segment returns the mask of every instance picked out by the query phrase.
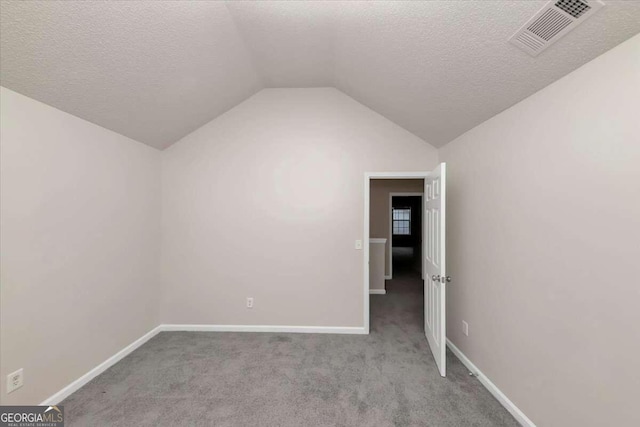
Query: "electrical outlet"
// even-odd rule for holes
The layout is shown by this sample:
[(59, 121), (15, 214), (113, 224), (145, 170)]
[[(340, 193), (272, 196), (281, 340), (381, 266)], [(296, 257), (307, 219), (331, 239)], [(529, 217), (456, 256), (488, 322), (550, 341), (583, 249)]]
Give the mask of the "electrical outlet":
[(246, 304), (247, 308), (253, 308), (254, 300), (252, 297), (248, 297), (246, 301)]
[(462, 323), (462, 330), (465, 336), (468, 336), (469, 334), (469, 326), (467, 322), (463, 320)]
[(23, 370), (22, 368), (12, 373), (7, 376), (7, 393), (10, 393), (23, 386)]
[(355, 243), (355, 249), (357, 250), (361, 250), (362, 248), (362, 240), (356, 240)]

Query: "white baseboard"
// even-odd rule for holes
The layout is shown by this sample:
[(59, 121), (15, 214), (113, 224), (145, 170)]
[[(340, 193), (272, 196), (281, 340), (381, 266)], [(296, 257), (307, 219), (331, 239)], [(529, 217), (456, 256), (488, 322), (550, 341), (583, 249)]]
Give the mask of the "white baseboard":
[(392, 280), (392, 275), (385, 275), (385, 280)]
[(534, 423), (493, 383), (449, 340), (447, 338), (447, 345), (456, 356), (467, 368), (471, 372), (476, 376), (483, 385), (511, 414), (523, 427), (536, 427)]
[(149, 332), (115, 354), (88, 372), (42, 402), (41, 406), (55, 405), (59, 403), (102, 373), (148, 341), (160, 331), (160, 327), (156, 327)]
[(215, 332), (260, 332), (283, 333), (312, 333), (335, 334), (368, 334), (364, 327), (327, 327), (305, 326), (283, 326), (261, 325), (222, 325), (200, 324), (164, 324), (159, 326), (162, 331), (192, 331)]
[(386, 290), (384, 289), (370, 289), (369, 292), (371, 294), (386, 294)]

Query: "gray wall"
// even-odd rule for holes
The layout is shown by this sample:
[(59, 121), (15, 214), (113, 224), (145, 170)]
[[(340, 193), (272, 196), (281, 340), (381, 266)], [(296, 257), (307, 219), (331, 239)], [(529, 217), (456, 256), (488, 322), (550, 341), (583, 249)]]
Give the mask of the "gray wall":
[[(0, 335), (0, 400), (3, 405), (38, 404), (142, 336), (158, 325), (158, 310), (160, 227), (160, 152), (130, 139), (1, 87), (0, 243), (2, 250), (1, 262)], [(24, 368), (24, 387), (6, 395), (5, 382), (6, 375), (20, 368)]]
[[(311, 89), (265, 89), (242, 104), (198, 130), (163, 152), (163, 293), (162, 320), (166, 323), (362, 327), (364, 320), (363, 279), (363, 252), (354, 248), (355, 239), (363, 239), (364, 172), (431, 170), (437, 163), (438, 150), (337, 90), (330, 88)], [(248, 310), (245, 306), (246, 297), (254, 297), (254, 309)]]
[[(454, 279), (447, 291), (447, 335), (505, 394), (539, 426), (640, 426), (637, 404), (640, 377), (640, 181), (640, 36), (636, 36), (534, 95), (470, 131), (440, 150), (441, 160), (448, 163), (447, 271)], [(462, 335), (461, 320), (469, 321), (469, 337)]]

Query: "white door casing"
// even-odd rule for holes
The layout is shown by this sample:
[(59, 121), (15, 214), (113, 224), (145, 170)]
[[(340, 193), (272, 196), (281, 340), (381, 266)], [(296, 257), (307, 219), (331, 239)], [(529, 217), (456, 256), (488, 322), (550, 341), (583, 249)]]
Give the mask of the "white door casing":
[(446, 376), (446, 261), (445, 257), (446, 227), (446, 163), (441, 163), (425, 180), (425, 184), (423, 201), (425, 210), (423, 215), (424, 227), (423, 252), (424, 266), (424, 297), (425, 319), (425, 334), (437, 365), (442, 377)]

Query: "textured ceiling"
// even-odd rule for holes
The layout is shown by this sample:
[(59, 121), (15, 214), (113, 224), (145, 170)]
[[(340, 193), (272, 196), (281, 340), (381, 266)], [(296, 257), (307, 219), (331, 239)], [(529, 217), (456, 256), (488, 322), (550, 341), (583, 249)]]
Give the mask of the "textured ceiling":
[(3, 86), (149, 145), (164, 148), (252, 95), (263, 87), (249, 54), (224, 3), (212, 2), (134, 1), (116, 2), (87, 1), (1, 1), (0, 78)]
[(33, 1), (25, 2), (1, 0), (0, 78), (3, 86), (157, 148), (166, 147), (265, 87), (297, 87), (334, 86), (437, 147), (441, 145), (554, 81), (640, 31), (640, 1), (605, 1), (607, 6), (535, 59), (508, 43), (507, 38), (545, 4), (541, 1), (317, 2), (231, 2), (133, 1), (119, 2)]

